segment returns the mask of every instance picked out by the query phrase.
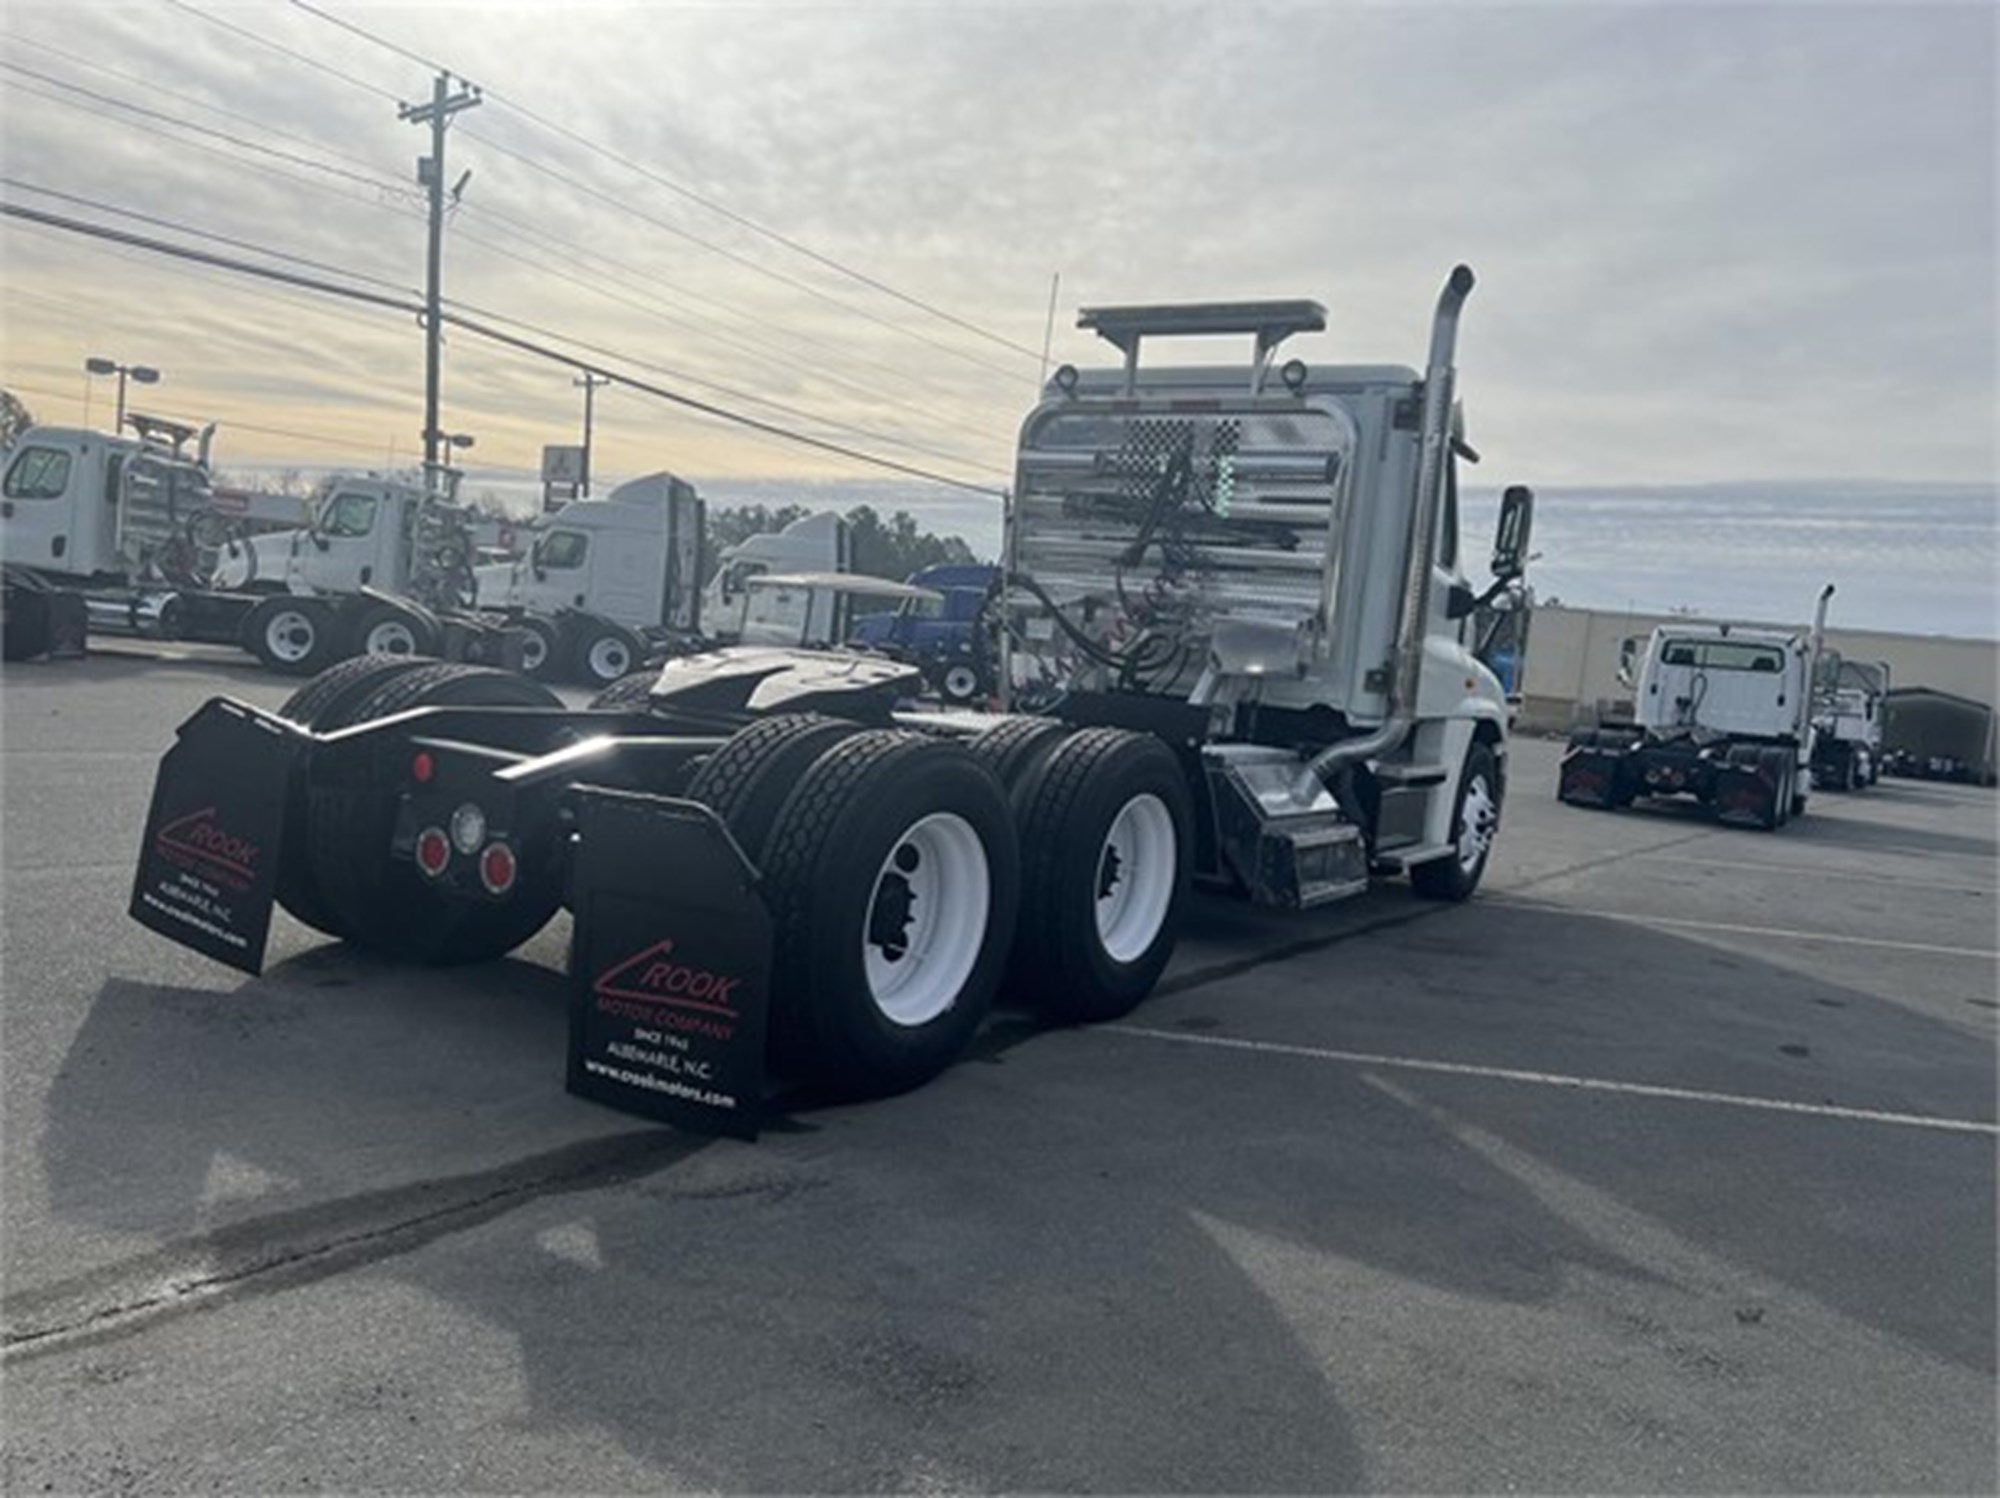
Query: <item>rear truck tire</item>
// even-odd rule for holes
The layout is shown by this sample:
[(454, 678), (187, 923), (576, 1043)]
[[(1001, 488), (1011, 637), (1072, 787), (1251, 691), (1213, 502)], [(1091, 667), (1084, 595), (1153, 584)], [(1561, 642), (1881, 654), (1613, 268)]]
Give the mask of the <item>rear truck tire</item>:
[(1184, 770), (1174, 752), (1152, 735), (1100, 727), (1081, 730), (1057, 742), (1030, 770), (1016, 791), (1023, 866), (1022, 914), (1009, 969), (1008, 989), (1052, 1019), (1073, 1024), (1106, 1021), (1128, 1014), (1150, 993), (1172, 955), (1190, 885), (1194, 813)]
[[(432, 663), (419, 659), (377, 656), (358, 656), (332, 666), (292, 693), (278, 710), (278, 715), (311, 730), (323, 732), (347, 726), (350, 711), (392, 678)], [(278, 903), (301, 922), (339, 940), (350, 933), (329, 907), (313, 872), (312, 860), (302, 852), (308, 845), (309, 798), (303, 770), (294, 770), (287, 793), (283, 847), (292, 852), (281, 858), (275, 893)]]
[(859, 724), (816, 714), (784, 714), (761, 720), (737, 732), (701, 766), (690, 783), (687, 798), (705, 804), (719, 816), (753, 864), (761, 864), (764, 847), (781, 808), (808, 768), (829, 747), (862, 731)]
[(435, 657), (438, 650), (437, 632), (427, 622), (389, 604), (371, 603), (361, 609), (354, 621), (351, 639), (353, 654), (407, 659)]
[[(446, 897), (422, 878), (413, 863), (395, 858), (390, 851), (400, 800), (394, 788), (319, 787), (308, 784), (304, 852), (326, 909), (353, 945), (393, 958), (443, 965), (485, 961), (505, 954), (540, 931), (560, 905), (563, 892), (553, 828), (517, 830), (518, 883), (503, 901), (475, 902)], [(544, 686), (495, 668), (427, 662), (387, 680), (349, 709), (343, 727), (375, 720), (421, 706), (560, 707), (560, 700)]]
[(1057, 720), (1035, 717), (1014, 717), (1004, 719), (972, 738), (967, 746), (974, 757), (991, 769), (1014, 801), (1017, 818), (1022, 814), (1019, 793), (1037, 767), (1069, 733), (1069, 726)]
[(1468, 749), (1457, 792), (1452, 820), (1453, 854), (1411, 867), (1409, 873), (1411, 888), (1421, 898), (1457, 902), (1467, 900), (1478, 887), (1489, 860), (1500, 817), (1503, 796), (1496, 758), (1488, 745), (1476, 740)]
[(530, 678), (539, 680), (552, 678), (558, 674), (562, 663), (561, 635), (556, 626), (548, 620), (533, 616), (521, 618), (515, 626), (523, 631), (521, 672)]
[(763, 880), (774, 928), (770, 1039), (774, 1069), (840, 1096), (881, 1096), (908, 1090), (929, 1080), (959, 1057), (988, 1012), (1004, 971), (1015, 928), (1020, 886), (1016, 830), (1000, 785), (960, 744), (898, 730), (863, 730), (823, 750), (786, 798), (764, 847)]
[(575, 631), (569, 661), (571, 673), (585, 684), (599, 687), (606, 686), (633, 672), (643, 658), (643, 650), (635, 635), (621, 627), (606, 621), (579, 621)]
[(1789, 821), (1794, 795), (1792, 780), (1796, 770), (1790, 757), (1783, 749), (1755, 748), (1753, 762), (1771, 786), (1771, 794), (1757, 821), (1760, 830), (1774, 831)]
[(643, 669), (626, 675), (594, 695), (586, 706), (593, 710), (643, 710), (649, 703), (652, 688), (658, 682), (660, 671), (653, 669)]
[(343, 709), (352, 707), (397, 675), (434, 662), (421, 658), (362, 655), (334, 664), (294, 691), (278, 709), (278, 715), (309, 729), (328, 731), (347, 724), (341, 718)]
[(320, 600), (287, 594), (265, 599), (253, 608), (243, 626), (243, 642), (267, 668), (284, 674), (312, 676), (334, 661), (337, 653), (333, 611)]

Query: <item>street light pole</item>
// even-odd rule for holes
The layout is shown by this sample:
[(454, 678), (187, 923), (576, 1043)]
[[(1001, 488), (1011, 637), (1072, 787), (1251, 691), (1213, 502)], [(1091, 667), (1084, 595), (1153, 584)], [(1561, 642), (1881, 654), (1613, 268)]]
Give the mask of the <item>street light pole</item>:
[(162, 378), (158, 369), (142, 365), (123, 365), (109, 359), (94, 356), (86, 359), (85, 368), (89, 375), (116, 374), (118, 379), (116, 413), (114, 435), (122, 431), (125, 419), (127, 377), (141, 384), (155, 384)]
[(583, 437), (583, 457), (580, 476), (580, 496), (587, 498), (590, 493), (594, 398), (594, 389), (613, 383), (611, 377), (598, 375), (587, 370), (581, 377), (573, 380), (573, 386), (584, 389), (585, 395)]

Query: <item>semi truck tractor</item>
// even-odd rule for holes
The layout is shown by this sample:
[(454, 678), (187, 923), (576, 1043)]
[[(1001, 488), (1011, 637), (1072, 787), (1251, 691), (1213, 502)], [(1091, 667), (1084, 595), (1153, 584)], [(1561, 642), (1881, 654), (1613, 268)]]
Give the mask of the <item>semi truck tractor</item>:
[(705, 515), (703, 502), (690, 484), (665, 472), (623, 482), (602, 498), (571, 500), (525, 531), (526, 554), (512, 562), (482, 566), (477, 569), (477, 603), (482, 610), (502, 613), (529, 633), (522, 669), (532, 677), (564, 675), (602, 686), (632, 671), (657, 642), (697, 639), (701, 626), (699, 572)]
[(1840, 791), (1860, 790), (1877, 782), (1882, 769), (1884, 704), (1892, 682), (1888, 663), (1846, 660), (1834, 651), (1822, 653), (1814, 718), (1812, 777), (1815, 788)]
[(6, 562), (9, 612), (35, 595), (82, 598), (89, 630), (241, 646), (275, 669), (304, 676), (357, 651), (436, 655), (480, 663), (509, 660), (509, 635), (459, 607), (471, 573), (455, 506), (412, 485), (372, 476), (336, 478), (310, 503), (306, 528), (253, 538), (214, 500), (208, 459), (213, 430), (133, 414), (134, 436), (115, 436), (80, 428), (34, 427), (18, 436), (0, 463), (0, 558)]
[[(48, 619), (81, 615), (91, 629), (130, 634), (155, 633), (233, 644), (256, 599), (216, 595), (209, 586), (228, 534), (211, 503), (208, 458), (213, 432), (135, 413), (128, 420), (134, 435), (112, 435), (84, 428), (34, 426), (19, 434), (0, 457), (0, 558), (6, 565), (9, 658), (41, 653), (52, 644)], [(75, 637), (66, 644), (81, 650), (83, 632), (73, 624), (60, 632)]]
[[(1021, 428), (1006, 540), (1002, 681), (1049, 685), (1045, 712), (903, 711), (922, 683), (917, 667), (865, 653), (742, 646), (669, 660), (639, 698), (575, 710), (519, 675), (396, 659), (351, 660), (308, 683), (277, 713), (218, 697), (185, 723), (157, 778), (130, 909), (153, 930), (250, 973), (261, 967), (274, 902), (327, 935), (416, 963), (496, 958), (571, 909), (569, 1085), (582, 1095), (703, 1130), (751, 1134), (772, 1074), (839, 1097), (879, 1095), (921, 1085), (961, 1055), (1002, 988), (1058, 1023), (1123, 1016), (1154, 988), (1176, 945), (1194, 887), (1299, 911), (1402, 875), (1422, 898), (1465, 900), (1486, 873), (1507, 789), (1506, 700), (1469, 638), (1475, 611), (1522, 572), (1533, 496), (1513, 487), (1502, 502), (1488, 588), (1470, 582), (1457, 516), (1458, 465), (1473, 460), (1456, 401), (1455, 341), (1473, 273), (1457, 267), (1438, 298), (1424, 367), (1276, 361), (1281, 343), (1325, 327), (1325, 309), (1306, 301), (1099, 308), (1080, 317), (1123, 356), (1107, 369), (1059, 369)], [(1190, 335), (1242, 340), (1249, 357), (1189, 367), (1140, 360), (1150, 339)]]
[(850, 642), (904, 660), (920, 667), (934, 692), (946, 703), (963, 706), (984, 700), (994, 685), (993, 641), (987, 623), (1000, 572), (992, 564), (938, 564), (910, 574), (905, 581), (926, 595), (905, 600), (895, 611), (867, 614), (856, 619)]
[(1635, 691), (1633, 720), (1573, 732), (1562, 760), (1557, 794), (1564, 803), (1616, 810), (1643, 798), (1692, 798), (1725, 823), (1774, 830), (1806, 810), (1812, 758), (1815, 662), (1831, 585), (1822, 593), (1812, 634), (1727, 623), (1665, 625), (1652, 632), (1635, 671), (1621, 665), (1621, 680)]

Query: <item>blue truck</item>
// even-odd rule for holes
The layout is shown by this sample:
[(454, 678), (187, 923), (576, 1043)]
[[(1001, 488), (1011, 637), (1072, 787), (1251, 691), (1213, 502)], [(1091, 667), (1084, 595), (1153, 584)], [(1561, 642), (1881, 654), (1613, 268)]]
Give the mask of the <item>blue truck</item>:
[(908, 600), (894, 612), (865, 615), (856, 619), (849, 642), (918, 667), (931, 687), (948, 704), (965, 705), (985, 700), (994, 686), (992, 655), (984, 623), (988, 599), (999, 573), (991, 564), (940, 564), (912, 573), (906, 582), (941, 595), (941, 603), (923, 599)]

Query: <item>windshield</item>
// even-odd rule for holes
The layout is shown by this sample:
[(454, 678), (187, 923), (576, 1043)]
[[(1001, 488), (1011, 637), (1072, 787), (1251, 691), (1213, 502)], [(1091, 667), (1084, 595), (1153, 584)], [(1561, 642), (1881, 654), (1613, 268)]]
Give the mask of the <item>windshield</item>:
[(1780, 672), (1784, 666), (1784, 650), (1779, 646), (1727, 640), (1674, 640), (1667, 643), (1662, 653), (1662, 664), (1672, 666), (1762, 672)]
[(741, 640), (747, 644), (779, 645), (800, 643), (805, 637), (812, 595), (808, 588), (777, 585), (761, 585), (749, 589)]

